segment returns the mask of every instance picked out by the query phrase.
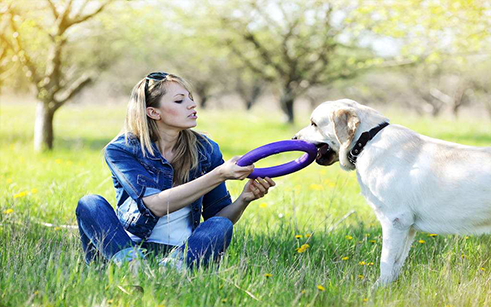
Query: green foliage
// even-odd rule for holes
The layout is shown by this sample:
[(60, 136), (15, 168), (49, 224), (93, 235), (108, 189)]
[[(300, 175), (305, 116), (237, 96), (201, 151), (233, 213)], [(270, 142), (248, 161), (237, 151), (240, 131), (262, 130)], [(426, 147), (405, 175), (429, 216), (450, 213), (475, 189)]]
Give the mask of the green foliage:
[[(124, 106), (86, 106), (68, 105), (57, 113), (55, 124), (57, 129), (56, 150), (48, 153), (36, 154), (31, 150), (33, 106), (27, 104), (13, 105), (1, 104), (0, 111), (2, 123), (0, 135), (0, 306), (111, 306), (240, 306), (293, 306), (302, 305), (325, 306), (351, 305), (394, 306), (489, 305), (491, 296), (489, 280), (491, 237), (432, 236), (424, 233), (418, 234), (400, 279), (389, 287), (372, 292), (371, 287), (378, 276), (378, 262), (381, 250), (381, 231), (374, 215), (361, 197), (354, 173), (342, 172), (338, 165), (323, 167), (314, 164), (296, 173), (276, 179), (278, 186), (263, 199), (252, 203), (236, 226), (233, 241), (219, 269), (202, 270), (182, 275), (172, 271), (161, 271), (153, 260), (138, 276), (132, 276), (127, 267), (119, 268), (109, 265), (95, 264), (88, 267), (84, 264), (77, 230), (59, 227), (64, 224), (76, 224), (74, 210), (78, 199), (86, 193), (101, 194), (114, 204), (114, 193), (102, 155), (102, 148), (121, 128), (124, 118)], [(289, 138), (303, 125), (308, 123), (308, 114), (302, 114), (301, 121), (294, 127), (282, 124), (277, 113), (260, 111), (246, 115), (235, 112), (200, 112), (198, 130), (203, 131), (219, 143), (226, 159), (242, 154), (265, 143)], [(491, 142), (489, 126), (472, 119), (462, 119), (457, 122), (395, 114), (390, 122), (405, 125), (423, 134), (469, 145), (489, 146)], [(300, 153), (277, 155), (257, 163), (258, 167), (285, 162)], [(234, 199), (240, 192), (245, 182), (229, 182), (228, 186)], [(58, 227), (44, 227), (41, 222), (51, 223)], [(357, 212), (342, 219), (351, 209)]]

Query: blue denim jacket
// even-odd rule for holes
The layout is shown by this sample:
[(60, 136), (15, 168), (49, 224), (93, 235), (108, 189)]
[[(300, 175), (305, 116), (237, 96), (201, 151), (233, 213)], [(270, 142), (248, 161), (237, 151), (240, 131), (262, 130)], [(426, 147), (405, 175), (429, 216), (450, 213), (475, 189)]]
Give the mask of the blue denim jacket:
[[(146, 157), (143, 156), (138, 138), (130, 134), (126, 144), (124, 135), (120, 135), (117, 139), (107, 145), (105, 149), (105, 158), (111, 172), (114, 186), (116, 191), (117, 209), (117, 216), (125, 229), (140, 238), (145, 239), (149, 237), (159, 218), (154, 215), (145, 205), (142, 200), (145, 197), (155, 194), (172, 187), (173, 181), (173, 169), (170, 163), (162, 156), (154, 143), (152, 144), (155, 156), (146, 151)], [(199, 225), (201, 214), (205, 220), (216, 215), (222, 209), (231, 203), (231, 198), (224, 182), (192, 203), (192, 216), (193, 230)], [(208, 142), (204, 139), (198, 138), (203, 147), (198, 146), (199, 162), (197, 168), (190, 172), (189, 181), (199, 177), (212, 170), (224, 162), (217, 143), (203, 136)]]

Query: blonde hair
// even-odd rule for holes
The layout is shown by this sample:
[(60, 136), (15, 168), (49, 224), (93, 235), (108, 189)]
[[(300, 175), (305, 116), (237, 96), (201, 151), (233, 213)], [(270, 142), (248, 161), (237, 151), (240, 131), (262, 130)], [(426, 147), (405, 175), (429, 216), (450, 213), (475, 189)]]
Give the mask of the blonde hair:
[[(139, 139), (144, 158), (147, 152), (154, 156), (155, 154), (152, 145), (153, 142), (157, 144), (157, 148), (160, 148), (159, 143), (159, 131), (156, 121), (147, 116), (146, 107), (152, 107), (159, 108), (161, 97), (165, 95), (167, 91), (166, 83), (175, 82), (182, 86), (191, 93), (189, 86), (183, 79), (174, 75), (170, 74), (162, 81), (150, 79), (149, 80), (143, 79), (133, 88), (128, 105), (126, 117), (123, 131), (125, 135), (125, 141), (128, 142), (129, 132)], [(173, 185), (178, 185), (189, 181), (189, 172), (198, 166), (198, 150), (197, 146), (201, 145), (197, 138), (202, 138), (206, 140), (201, 134), (190, 129), (181, 130), (176, 143), (173, 149), (174, 153), (174, 157), (171, 163), (174, 170)], [(145, 83), (148, 82), (147, 92), (145, 93)]]

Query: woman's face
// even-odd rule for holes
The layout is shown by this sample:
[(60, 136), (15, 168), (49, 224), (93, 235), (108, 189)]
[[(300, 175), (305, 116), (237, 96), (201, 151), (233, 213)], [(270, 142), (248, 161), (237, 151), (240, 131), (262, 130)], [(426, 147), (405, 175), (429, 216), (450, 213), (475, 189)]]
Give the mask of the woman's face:
[(175, 82), (169, 82), (165, 85), (168, 93), (161, 97), (159, 108), (154, 108), (160, 115), (158, 123), (167, 126), (166, 128), (176, 128), (180, 130), (191, 128), (197, 126), (197, 118), (196, 103), (192, 100), (189, 92), (181, 85)]

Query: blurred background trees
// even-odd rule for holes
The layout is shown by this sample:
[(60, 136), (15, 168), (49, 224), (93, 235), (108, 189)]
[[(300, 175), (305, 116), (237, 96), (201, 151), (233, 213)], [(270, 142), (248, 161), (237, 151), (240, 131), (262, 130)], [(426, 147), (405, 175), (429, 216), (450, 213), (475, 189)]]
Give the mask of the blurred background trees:
[(406, 1), (332, 0), (321, 1), (311, 0), (265, 0), (145, 1), (4, 0), (0, 5), (0, 91), (5, 95), (24, 93), (35, 96), (40, 103), (35, 138), (36, 149), (51, 148), (53, 136), (53, 119), (55, 111), (69, 101), (87, 103), (126, 102), (132, 87), (149, 72), (159, 70), (173, 72), (186, 78), (193, 87), (195, 96), (201, 108), (259, 108), (261, 104), (276, 105), (290, 124), (295, 121), (295, 109), (313, 107), (323, 101), (347, 97), (368, 104), (381, 104), (436, 116), (449, 113), (457, 116), (464, 110), (486, 110), (491, 117), (491, 5), (489, 1), (471, 0), (410, 0)]

